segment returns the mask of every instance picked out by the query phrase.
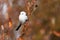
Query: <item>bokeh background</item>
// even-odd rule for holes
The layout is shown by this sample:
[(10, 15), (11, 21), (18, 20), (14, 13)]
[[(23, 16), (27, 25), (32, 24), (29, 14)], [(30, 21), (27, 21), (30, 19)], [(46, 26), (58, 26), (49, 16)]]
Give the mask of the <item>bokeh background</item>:
[[(0, 40), (60, 40), (60, 19), (59, 21), (60, 17), (60, 0), (0, 0)], [(18, 38), (17, 39), (15, 35), (17, 35), (16, 33), (16, 29), (19, 23), (19, 18), (18, 20), (19, 16), (19, 15), (21, 11), (25, 11), (26, 12), (29, 19), (25, 24), (23, 24), (21, 28), (17, 33), (21, 33), (19, 35), (22, 35)], [(4, 7), (6, 8), (4, 13), (4, 8), (3, 9), (4, 5), (5, 4), (8, 6)]]

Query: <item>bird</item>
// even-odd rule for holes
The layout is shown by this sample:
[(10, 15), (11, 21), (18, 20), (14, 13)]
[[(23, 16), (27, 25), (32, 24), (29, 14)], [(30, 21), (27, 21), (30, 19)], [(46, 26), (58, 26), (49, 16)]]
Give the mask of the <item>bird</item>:
[(27, 16), (25, 11), (21, 11), (19, 17), (19, 24), (17, 28), (16, 27), (16, 32), (21, 26), (22, 25), (28, 20), (28, 16)]

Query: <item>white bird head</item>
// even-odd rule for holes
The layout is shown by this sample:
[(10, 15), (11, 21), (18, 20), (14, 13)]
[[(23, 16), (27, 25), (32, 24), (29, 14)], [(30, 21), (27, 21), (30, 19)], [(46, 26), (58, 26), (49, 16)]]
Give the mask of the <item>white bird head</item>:
[(22, 11), (21, 13), (20, 11), (20, 15), (26, 15), (26, 12)]

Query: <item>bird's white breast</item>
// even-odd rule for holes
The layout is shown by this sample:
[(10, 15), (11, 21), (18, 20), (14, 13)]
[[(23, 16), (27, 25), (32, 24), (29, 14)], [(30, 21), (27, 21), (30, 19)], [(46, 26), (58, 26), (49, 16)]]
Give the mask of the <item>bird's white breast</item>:
[(19, 15), (19, 21), (23, 23), (28, 19), (26, 15)]

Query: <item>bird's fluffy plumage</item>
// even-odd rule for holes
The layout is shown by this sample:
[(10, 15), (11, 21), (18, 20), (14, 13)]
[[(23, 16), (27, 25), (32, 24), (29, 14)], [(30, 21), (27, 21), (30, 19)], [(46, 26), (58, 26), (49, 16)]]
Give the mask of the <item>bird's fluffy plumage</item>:
[[(21, 31), (23, 27), (20, 26), (23, 25), (25, 23), (28, 18), (26, 15), (26, 12), (22, 11), (21, 13), (20, 11), (19, 20), (20, 22), (18, 27), (16, 29), (15, 34), (16, 38), (19, 38), (21, 35), (21, 33), (18, 33)], [(20, 31), (19, 29), (20, 27)]]
[(26, 16), (26, 12), (22, 11), (21, 13), (20, 11), (19, 20), (20, 21), (19, 25), (16, 30), (18, 30), (21, 26), (23, 24), (26, 22), (27, 19), (28, 21), (28, 17)]
[(25, 21), (29, 18), (26, 16), (26, 12), (22, 11), (21, 13), (20, 11), (19, 20), (21, 23), (25, 23)]

